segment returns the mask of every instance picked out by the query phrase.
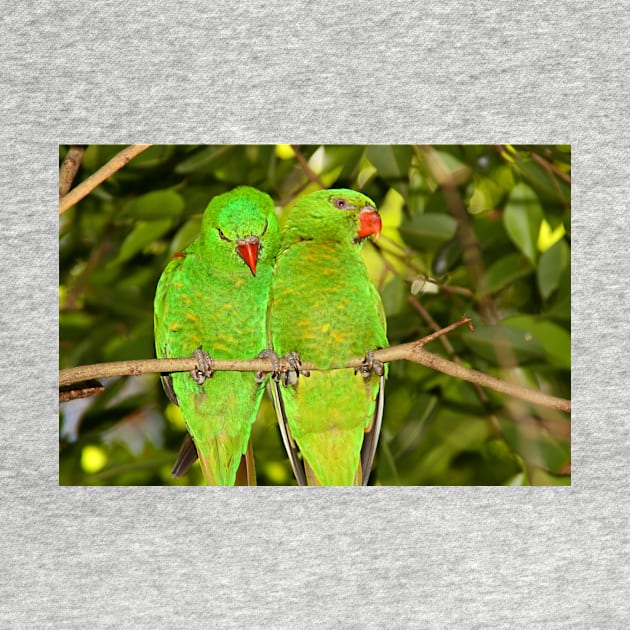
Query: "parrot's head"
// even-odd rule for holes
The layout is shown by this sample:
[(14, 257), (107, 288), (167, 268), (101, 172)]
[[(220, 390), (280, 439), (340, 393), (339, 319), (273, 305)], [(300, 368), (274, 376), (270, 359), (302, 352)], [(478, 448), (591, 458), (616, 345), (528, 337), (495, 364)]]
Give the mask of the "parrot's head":
[(285, 241), (292, 242), (307, 240), (360, 243), (369, 236), (378, 237), (382, 228), (381, 219), (373, 201), (362, 193), (348, 189), (327, 189), (308, 194), (297, 200), (291, 210), (285, 226)]
[(254, 277), (259, 263), (265, 261), (273, 262), (279, 248), (280, 238), (280, 231), (273, 201), (270, 196), (252, 187), (242, 186), (217, 196), (212, 199), (204, 214), (202, 226), (202, 236), (204, 245), (207, 249), (214, 265), (224, 265), (227, 271), (239, 269), (242, 264), (246, 265)]

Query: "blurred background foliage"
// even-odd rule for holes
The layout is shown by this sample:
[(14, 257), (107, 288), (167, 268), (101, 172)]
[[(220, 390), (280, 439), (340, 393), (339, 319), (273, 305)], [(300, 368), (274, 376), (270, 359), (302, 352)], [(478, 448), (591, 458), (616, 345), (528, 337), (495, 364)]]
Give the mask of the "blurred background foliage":
[[(198, 235), (202, 213), (213, 196), (245, 183), (266, 191), (276, 200), (279, 216), (296, 196), (324, 187), (347, 187), (363, 191), (375, 201), (383, 217), (384, 231), (377, 242), (364, 245), (364, 259), (385, 303), (391, 345), (419, 339), (467, 314), (477, 326), (474, 333), (461, 328), (426, 348), (481, 372), (570, 399), (570, 146), (459, 145), (455, 146), (336, 145), (184, 145), (150, 147), (60, 217), (60, 368), (127, 359), (153, 358), (153, 298), (157, 281), (168, 260)], [(381, 441), (370, 483), (386, 485), (561, 485), (570, 484), (570, 420), (567, 414), (515, 400), (405, 361), (391, 363)], [(169, 403), (156, 374), (106, 380), (103, 394), (60, 404), (60, 485), (175, 485), (203, 483), (198, 464), (182, 480), (169, 477), (185, 431), (179, 408)], [(294, 484), (270, 402), (266, 398), (252, 433), (260, 485)], [(122, 147), (89, 145), (74, 184), (79, 183), (119, 152)], [(60, 164), (70, 147), (61, 146)]]

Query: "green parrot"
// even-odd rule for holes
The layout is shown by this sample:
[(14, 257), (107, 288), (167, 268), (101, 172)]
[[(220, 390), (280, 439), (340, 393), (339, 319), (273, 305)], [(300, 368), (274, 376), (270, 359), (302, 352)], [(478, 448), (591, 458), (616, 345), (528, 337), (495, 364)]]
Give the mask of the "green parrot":
[[(385, 317), (381, 299), (368, 274), (360, 253), (361, 242), (370, 235), (379, 236), (382, 222), (373, 202), (361, 193), (346, 189), (330, 189), (308, 194), (295, 203), (287, 218), (275, 267), (269, 307), (269, 345), (277, 355), (287, 356), (294, 370), (283, 374), (283, 383), (278, 382), (278, 373), (272, 384), (272, 394), (283, 440), (298, 482), (302, 485), (367, 485), (379, 435), (383, 410), (385, 369), (382, 364), (373, 360), (372, 350), (388, 346)], [(367, 360), (359, 370), (347, 369), (311, 372), (308, 378), (295, 378), (301, 373), (300, 360), (322, 368), (342, 365), (350, 359), (364, 354)]]
[(156, 352), (158, 358), (196, 356), (199, 368), (191, 373), (175, 373), (162, 378), (167, 395), (180, 407), (189, 433), (173, 470), (173, 476), (180, 476), (199, 457), (205, 481), (210, 485), (252, 484), (254, 480), (253, 458), (249, 444), (251, 430), (263, 393), (263, 385), (253, 372), (220, 372), (212, 375), (208, 354), (216, 359), (243, 359), (255, 357), (266, 347), (266, 317), (273, 265), (280, 241), (280, 231), (272, 200), (267, 194), (250, 187), (242, 186), (213, 198), (204, 213), (200, 236), (181, 253), (176, 253), (165, 269), (158, 283), (154, 305), (154, 321)]

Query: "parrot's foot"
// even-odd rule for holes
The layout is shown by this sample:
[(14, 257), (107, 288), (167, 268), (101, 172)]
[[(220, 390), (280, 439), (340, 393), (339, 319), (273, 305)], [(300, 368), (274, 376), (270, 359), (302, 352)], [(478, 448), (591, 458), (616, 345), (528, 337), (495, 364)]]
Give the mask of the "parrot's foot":
[[(280, 373), (280, 362), (278, 357), (275, 352), (269, 349), (264, 349), (259, 353), (258, 358), (267, 359), (271, 359), (273, 367), (273, 369), (271, 372), (271, 376), (274, 381), (278, 382)], [(255, 375), (255, 379), (258, 384), (262, 383), (269, 372), (262, 371), (258, 371)]]
[(296, 352), (290, 352), (285, 358), (290, 368), (290, 369), (282, 372), (281, 381), (284, 386), (296, 385), (300, 376), (310, 377), (310, 371), (308, 370), (302, 369), (302, 361), (300, 355)]
[(196, 383), (201, 386), (207, 378), (211, 378), (213, 374), (212, 366), (213, 362), (209, 354), (198, 348), (193, 353), (193, 358), (195, 358), (197, 362), (196, 366), (190, 373), (191, 376)]
[[(261, 358), (267, 358), (271, 359), (273, 367), (271, 374), (271, 378), (277, 383), (281, 383), (285, 386), (297, 384), (299, 376), (309, 377), (311, 372), (302, 368), (302, 361), (300, 355), (296, 352), (291, 352), (281, 359), (273, 351), (266, 349), (261, 352), (258, 356)], [(258, 372), (256, 375), (257, 382), (261, 383), (266, 376), (266, 372)]]
[(371, 350), (367, 350), (364, 360), (362, 365), (354, 369), (355, 374), (359, 373), (366, 379), (373, 375), (382, 376), (384, 373), (384, 366), (383, 362), (379, 361), (374, 358), (374, 352)]

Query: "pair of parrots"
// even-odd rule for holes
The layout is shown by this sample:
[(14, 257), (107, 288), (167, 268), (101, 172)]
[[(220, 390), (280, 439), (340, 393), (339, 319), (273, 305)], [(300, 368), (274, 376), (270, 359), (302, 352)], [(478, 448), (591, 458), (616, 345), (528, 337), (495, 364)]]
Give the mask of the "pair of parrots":
[[(155, 339), (158, 358), (198, 356), (198, 369), (192, 373), (176, 373), (162, 377), (167, 395), (179, 405), (189, 433), (173, 470), (174, 475), (183, 474), (198, 456), (208, 485), (242, 485), (256, 483), (249, 435), (263, 395), (264, 379), (252, 372), (209, 371), (207, 355), (215, 359), (245, 359), (259, 356), (290, 357), (294, 372), (273, 375), (270, 386), (283, 440), (299, 485), (359, 485), (368, 481), (380, 431), (383, 408), (384, 368), (372, 359), (370, 350), (388, 346), (381, 298), (370, 280), (359, 250), (363, 239), (381, 232), (381, 220), (373, 202), (361, 193), (346, 189), (319, 190), (295, 201), (281, 235), (272, 200), (267, 194), (250, 187), (240, 187), (213, 198), (204, 213), (201, 234), (188, 248), (173, 257), (159, 280), (155, 300)], [(364, 354), (367, 361), (358, 371), (351, 368), (327, 370)], [(301, 373), (299, 359), (323, 369)]]

